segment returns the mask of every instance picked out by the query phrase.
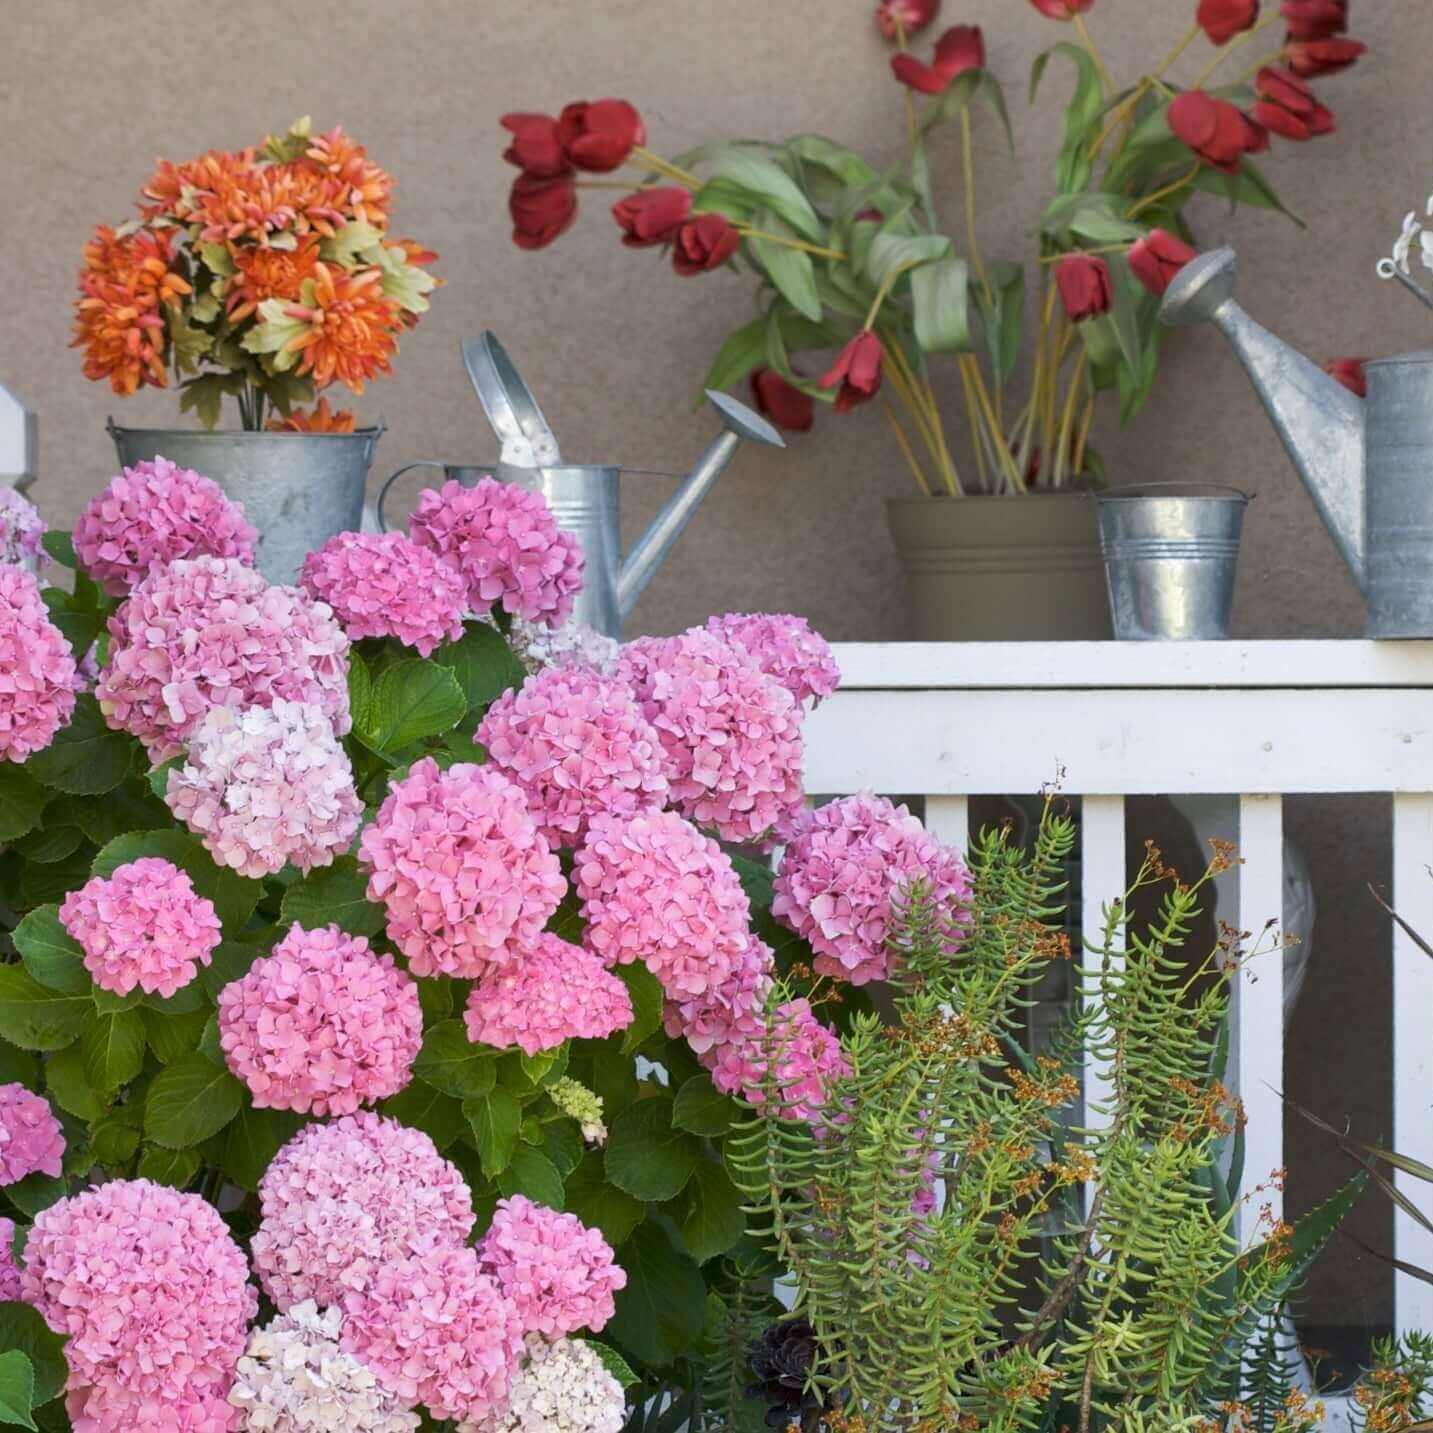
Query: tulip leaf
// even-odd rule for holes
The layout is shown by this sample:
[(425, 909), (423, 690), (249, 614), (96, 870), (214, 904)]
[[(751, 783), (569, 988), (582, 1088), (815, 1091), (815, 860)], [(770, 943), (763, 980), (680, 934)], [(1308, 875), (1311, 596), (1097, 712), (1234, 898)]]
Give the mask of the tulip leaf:
[(825, 239), (824, 226), (808, 198), (792, 178), (770, 158), (733, 146), (721, 146), (712, 157), (712, 166), (718, 176), (731, 181), (750, 193), (756, 203), (778, 215), (788, 226), (807, 239), (817, 241)]
[(915, 269), (910, 275), (916, 339), (926, 353), (968, 351), (971, 346), (968, 288), (969, 269), (965, 260), (951, 256)]
[(1077, 68), (1076, 86), (1066, 109), (1064, 140), (1057, 164), (1057, 186), (1064, 193), (1082, 191), (1088, 183), (1093, 168), (1089, 152), (1097, 136), (1091, 128), (1104, 111), (1103, 91), (1098, 69), (1089, 53), (1073, 43), (1060, 42), (1038, 55), (1032, 67), (1029, 98), (1033, 104), (1050, 60), (1057, 55), (1070, 59)]
[(721, 215), (735, 223), (744, 224), (750, 221), (752, 215), (761, 205), (761, 199), (733, 180), (719, 175), (706, 181), (692, 197), (692, 214), (713, 213)]
[(766, 350), (766, 319), (758, 317), (727, 336), (702, 382), (695, 406), (700, 407), (705, 400), (705, 390), (723, 391), (737, 384), (762, 365)]
[(1024, 319), (1025, 274), (1022, 265), (998, 260), (990, 265), (987, 272), (988, 290), (983, 286), (975, 291), (986, 345), (993, 370), (1001, 386), (1008, 383), (1018, 362)]
[(879, 286), (895, 271), (913, 269), (923, 264), (933, 263), (951, 256), (954, 247), (947, 236), (932, 234), (902, 235), (884, 231), (873, 238), (866, 262), (866, 272), (872, 282)]
[(1274, 210), (1286, 216), (1302, 229), (1308, 227), (1301, 218), (1286, 208), (1257, 165), (1246, 156), (1242, 160), (1238, 173), (1229, 175), (1213, 169), (1202, 168), (1193, 181), (1194, 189), (1223, 195), (1229, 199), (1231, 208), (1240, 205)]
[[(802, 315), (813, 322), (819, 322), (823, 315), (822, 303), (816, 286), (814, 266), (810, 254), (768, 239), (749, 238), (746, 243), (750, 254), (765, 272), (779, 293)], [(785, 226), (772, 216), (763, 213), (756, 216), (756, 227), (779, 233)]]

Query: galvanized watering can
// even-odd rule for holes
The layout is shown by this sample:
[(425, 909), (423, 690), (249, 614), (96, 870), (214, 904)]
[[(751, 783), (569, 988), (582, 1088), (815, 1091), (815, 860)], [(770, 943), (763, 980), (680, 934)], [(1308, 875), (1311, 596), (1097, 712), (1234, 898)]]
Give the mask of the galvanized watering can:
[(417, 465), (442, 468), (447, 476), (471, 486), (485, 473), (542, 493), (559, 526), (576, 536), (586, 556), (585, 585), (574, 606), (574, 620), (619, 639), (623, 622), (744, 438), (778, 448), (785, 446), (778, 432), (755, 412), (725, 394), (709, 390), (707, 395), (724, 428), (624, 558), (621, 553), (620, 520), (621, 465), (564, 463), (550, 427), (510, 358), (492, 333), (461, 341), (464, 361), (490, 423), (501, 442), (501, 460), (491, 469), (440, 463), (411, 464), (389, 477), (379, 496), (379, 524), (384, 525), (383, 501), (396, 478)]
[(1365, 402), (1255, 322), (1234, 299), (1236, 253), (1226, 247), (1195, 259), (1177, 276), (1164, 297), (1160, 316), (1168, 323), (1214, 322), (1231, 342), (1364, 598), (1367, 636), (1377, 638), (1433, 637), (1433, 351), (1378, 360), (1367, 365), (1368, 396)]

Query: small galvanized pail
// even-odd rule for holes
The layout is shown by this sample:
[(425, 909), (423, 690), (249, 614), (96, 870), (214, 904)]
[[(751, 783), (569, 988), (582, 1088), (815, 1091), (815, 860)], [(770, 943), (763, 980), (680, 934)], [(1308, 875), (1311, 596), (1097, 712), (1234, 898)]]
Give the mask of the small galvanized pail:
[(1114, 489), (1097, 495), (1099, 523), (1114, 634), (1118, 640), (1192, 641), (1225, 639), (1228, 635), (1243, 522), (1250, 496), (1236, 489), (1214, 485), (1151, 482)]

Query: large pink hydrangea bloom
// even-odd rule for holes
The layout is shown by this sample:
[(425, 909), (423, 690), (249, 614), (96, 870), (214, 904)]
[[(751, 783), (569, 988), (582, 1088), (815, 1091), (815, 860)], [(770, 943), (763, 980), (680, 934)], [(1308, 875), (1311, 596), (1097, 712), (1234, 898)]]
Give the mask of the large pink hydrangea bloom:
[(6, 484), (0, 484), (0, 562), (14, 564), (34, 561), (41, 564), (45, 561), (42, 544), (47, 525), (34, 504), (15, 488)]
[(124, 469), (82, 510), (73, 530), (74, 549), (84, 571), (112, 595), (123, 596), (153, 568), (177, 559), (205, 556), (237, 559), (249, 565), (254, 561), (257, 534), (240, 505), (228, 498), (214, 481), (159, 456)]
[(35, 1173), (42, 1173), (53, 1178), (61, 1175), (65, 1143), (61, 1127), (47, 1100), (19, 1083), (0, 1084), (0, 1186), (13, 1184)]
[(11, 1219), (0, 1216), (0, 1302), (16, 1302), (22, 1300), (22, 1280), (21, 1271), (14, 1254), (15, 1222)]
[(626, 1285), (627, 1277), (600, 1231), (587, 1227), (574, 1215), (545, 1208), (518, 1194), (498, 1202), (489, 1229), (478, 1247), (482, 1265), (515, 1306), (525, 1332), (536, 1332), (552, 1339), (584, 1329), (600, 1331), (615, 1312), (614, 1294)]
[(289, 1140), (271, 1162), (258, 1187), (262, 1220), (251, 1246), (254, 1269), (266, 1292), (281, 1312), (310, 1298), (323, 1307), (342, 1304), (345, 1293), (365, 1288), (377, 1273), (435, 1245), (457, 1248), (466, 1242), (475, 1221), (469, 1188), (460, 1171), (439, 1154), (430, 1136), (377, 1114), (362, 1112), (325, 1124), (308, 1124)]
[(0, 760), (20, 762), (50, 745), (59, 729), (67, 724), (73, 715), (78, 682), (75, 663), (69, 643), (50, 619), (35, 577), (20, 567), (0, 563)]
[(588, 838), (574, 863), (574, 880), (587, 924), (585, 943), (610, 965), (643, 961), (675, 1000), (699, 995), (723, 983), (741, 960), (749, 939), (750, 906), (730, 861), (717, 844), (673, 811), (593, 817)]
[(435, 1419), (479, 1420), (501, 1409), (506, 1403), (510, 1381), (523, 1356), (523, 1329), (517, 1311), (492, 1278), (482, 1272), (474, 1248), (431, 1248), (410, 1259), (381, 1265), (362, 1290), (349, 1290), (342, 1299), (344, 1321), (339, 1344), (374, 1372), (381, 1384), (408, 1404), (421, 1403)]
[(243, 977), (222, 989), (217, 1001), (220, 1044), (230, 1070), (248, 1086), (256, 1108), (289, 1109), (321, 1116), (343, 1115), (397, 1093), (408, 1083), (422, 1040), (422, 1018), (417, 985), (387, 954), (374, 953), (366, 939), (347, 935), (332, 924), (313, 931), (294, 926), (269, 956), (257, 960)]
[(817, 1019), (806, 999), (798, 999), (779, 1005), (768, 1028), (764, 1022), (758, 1033), (735, 1038), (717, 1047), (707, 1061), (717, 1090), (734, 1095), (759, 1108), (766, 1103), (768, 1077), (774, 1082), (774, 1093), (781, 1102), (782, 1117), (792, 1120), (812, 1121), (830, 1102), (832, 1081), (851, 1072), (835, 1032)]
[(536, 941), (566, 892), (559, 862), (530, 815), (522, 791), (497, 770), (464, 763), (443, 772), (432, 758), (416, 762), (407, 777), (395, 784), (361, 839), (358, 858), (369, 868), (368, 897), (385, 906), (388, 933), (418, 975), (448, 974), (464, 978), (478, 977), (492, 964), (507, 959), (511, 951)]
[(487, 748), (490, 763), (506, 773), (523, 791), (544, 834), (553, 846), (574, 846), (584, 837), (589, 818), (602, 812), (621, 814), (661, 808), (668, 794), (659, 735), (640, 713), (630, 689), (618, 680), (576, 667), (553, 667), (528, 678), (518, 690), (506, 692), (489, 707), (474, 738)]
[(529, 1056), (558, 1046), (568, 1039), (601, 1039), (631, 1024), (634, 1012), (626, 984), (607, 970), (600, 957), (545, 931), (531, 944), (518, 949), (474, 984), (466, 1004), (465, 1019), (470, 1040), (499, 1048), (516, 1046)]
[(668, 998), (664, 1006), (664, 1027), (671, 1038), (684, 1038), (694, 1053), (705, 1059), (715, 1048), (732, 1040), (752, 1036), (764, 1028), (766, 1003), (773, 984), (774, 960), (771, 948), (753, 935), (742, 949), (736, 964), (719, 984), (714, 984), (701, 994), (676, 1000)]
[(541, 494), (485, 477), (470, 489), (450, 480), (439, 490), (423, 491), (409, 524), (413, 541), (432, 549), (460, 571), (467, 583), (469, 602), (475, 613), (484, 614), (496, 604), (512, 615), (557, 626), (571, 614), (574, 596), (581, 590), (584, 558), (580, 542), (559, 528)]
[(109, 877), (96, 877), (67, 894), (58, 911), (61, 924), (83, 949), (85, 966), (97, 986), (124, 997), (136, 988), (168, 998), (195, 978), (200, 965), (208, 965), (221, 939), (221, 923), (213, 903), (196, 892), (188, 874), (163, 858), (143, 857), (117, 867)]
[(632, 687), (644, 712), (658, 732), (664, 748), (672, 805), (702, 828), (714, 829), (723, 840), (762, 844), (781, 832), (803, 804), (801, 706), (780, 681), (768, 676), (745, 647), (700, 629), (675, 638), (641, 639), (625, 646), (618, 673)]
[(930, 835), (907, 808), (868, 794), (857, 794), (801, 814), (779, 865), (772, 908), (774, 916), (812, 945), (817, 972), (859, 984), (884, 979), (891, 970), (887, 945), (892, 902), (913, 880), (924, 879), (932, 899), (957, 911), (969, 901), (969, 876), (959, 854)]
[(289, 701), (277, 696), (269, 707), (212, 707), (191, 735), (185, 766), (170, 772), (164, 798), (175, 816), (200, 838), (215, 862), (253, 879), (275, 874), (290, 862), (303, 871), (330, 864), (351, 845), (364, 811), (356, 791), (350, 761), (325, 710), (316, 703)]
[(89, 1386), (74, 1387), (66, 1396), (66, 1410), (73, 1433), (176, 1433), (232, 1433), (243, 1426), (238, 1412), (229, 1405), (226, 1397), (207, 1389), (196, 1389), (181, 1400), (133, 1393), (124, 1388), (111, 1385)]
[(171, 1411), (172, 1427), (202, 1427), (193, 1417), (226, 1397), (257, 1303), (245, 1259), (216, 1209), (202, 1197), (142, 1180), (115, 1180), (59, 1201), (35, 1217), (26, 1248), (23, 1289), (55, 1332), (69, 1336), (65, 1351), (72, 1395), (91, 1387), (121, 1403), (150, 1401)]
[(201, 557), (169, 563), (141, 580), (109, 622), (112, 648), (96, 694), (110, 726), (139, 737), (155, 764), (175, 756), (211, 707), (269, 707), (275, 699), (316, 703), (342, 736), (350, 727), (347, 675), (348, 641), (327, 606), (290, 587), (273, 586), (236, 559)]
[(307, 593), (329, 605), (350, 639), (392, 637), (427, 657), (440, 644), (463, 636), (463, 617), (467, 607), (467, 584), (459, 570), (401, 533), (372, 534), (342, 531), (304, 559), (299, 581)]
[(756, 659), (764, 672), (787, 688), (799, 703), (818, 701), (833, 694), (840, 684), (840, 672), (829, 644), (812, 629), (805, 618), (786, 614), (733, 614), (710, 617), (705, 629), (719, 637), (742, 646)]

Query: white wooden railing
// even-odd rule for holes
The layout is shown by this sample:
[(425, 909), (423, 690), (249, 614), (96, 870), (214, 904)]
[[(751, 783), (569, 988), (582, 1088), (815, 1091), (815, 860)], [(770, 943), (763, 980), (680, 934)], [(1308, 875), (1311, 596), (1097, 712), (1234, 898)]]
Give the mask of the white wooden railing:
[[(1256, 933), (1281, 916), (1283, 892), (1283, 797), (1301, 794), (1387, 793), (1392, 795), (1393, 904), (1414, 928), (1433, 935), (1433, 642), (1304, 641), (1167, 644), (1076, 643), (843, 645), (837, 648), (843, 688), (807, 721), (807, 787), (814, 794), (925, 794), (927, 823), (941, 838), (963, 846), (968, 833), (967, 798), (982, 795), (1033, 795), (1053, 785), (1081, 802), (1082, 923), (1087, 932), (1100, 930), (1102, 907), (1125, 886), (1125, 796), (1226, 797), (1206, 806), (1218, 834), (1234, 840), (1244, 863), (1222, 883), (1220, 909), (1237, 911), (1239, 928)], [(1248, 1114), (1246, 1185), (1284, 1167), (1283, 966), (1277, 954), (1241, 976), (1236, 995), (1230, 1063)], [(1393, 935), (1393, 1139), (1396, 1149), (1433, 1164), (1433, 962), (1396, 929)], [(1395, 1318), (1399, 1330), (1433, 1330), (1433, 1286), (1395, 1274)], [(1404, 1214), (1395, 1212), (1395, 1253), (1406, 1261), (1433, 1268), (1433, 1236)], [(1433, 1187), (1400, 1175), (1399, 1182), (1419, 1207), (1433, 1206)], [(1321, 1052), (1330, 1061), (1362, 1059), (1360, 1034), (1350, 1029), (1346, 1048)], [(1382, 938), (1371, 908), (1370, 945)]]

